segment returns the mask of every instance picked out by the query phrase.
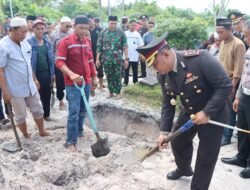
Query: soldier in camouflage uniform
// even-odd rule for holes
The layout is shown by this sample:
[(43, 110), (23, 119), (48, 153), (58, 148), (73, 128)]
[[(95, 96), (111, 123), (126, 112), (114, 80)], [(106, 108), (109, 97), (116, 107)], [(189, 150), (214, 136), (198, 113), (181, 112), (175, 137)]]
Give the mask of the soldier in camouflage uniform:
[(128, 65), (128, 56), (127, 41), (125, 33), (121, 30), (117, 28), (117, 17), (115, 16), (109, 16), (109, 25), (108, 29), (103, 30), (99, 35), (97, 45), (97, 49), (96, 66), (99, 67), (100, 65), (100, 60), (104, 65), (104, 71), (106, 75), (108, 84), (109, 94), (109, 98), (115, 96), (116, 96), (117, 99), (121, 98), (120, 94), (121, 88), (122, 70), (123, 64), (123, 52), (125, 56), (125, 58), (124, 65), (126, 69)]

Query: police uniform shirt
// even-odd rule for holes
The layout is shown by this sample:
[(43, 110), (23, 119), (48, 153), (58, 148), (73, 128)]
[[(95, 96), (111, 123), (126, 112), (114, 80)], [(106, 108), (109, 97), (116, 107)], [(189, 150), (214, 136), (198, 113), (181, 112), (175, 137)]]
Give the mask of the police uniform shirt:
[(183, 111), (188, 114), (194, 114), (202, 110), (213, 119), (221, 111), (225, 108), (225, 101), (231, 90), (232, 85), (230, 81), (225, 72), (219, 63), (216, 58), (215, 58), (207, 53), (209, 52), (196, 50), (194, 51), (176, 52), (177, 68), (177, 73), (172, 71), (167, 74), (163, 75), (158, 75), (159, 82), (160, 82), (163, 94), (163, 99), (161, 121), (161, 131), (166, 131), (170, 132), (172, 128), (173, 120), (175, 112), (175, 106), (174, 101), (179, 94), (181, 102), (183, 105)]
[(219, 60), (226, 72), (231, 80), (234, 78), (240, 78), (240, 77), (242, 73), (244, 62), (245, 53), (246, 53), (245, 47), (242, 41), (235, 37), (232, 37), (234, 38), (230, 41), (226, 43), (223, 41), (221, 42), (219, 50)]
[(249, 92), (250, 94), (250, 49), (248, 49), (248, 50), (245, 57), (245, 62), (241, 78), (241, 82), (239, 87), (237, 91), (236, 97), (240, 99), (242, 95), (242, 93), (244, 93), (248, 95), (250, 95)]

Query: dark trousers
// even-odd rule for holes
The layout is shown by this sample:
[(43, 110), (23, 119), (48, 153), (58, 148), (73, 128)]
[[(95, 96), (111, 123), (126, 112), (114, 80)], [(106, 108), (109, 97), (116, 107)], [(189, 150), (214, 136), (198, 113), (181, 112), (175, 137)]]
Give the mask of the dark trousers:
[[(191, 164), (193, 152), (193, 139), (198, 132), (199, 143), (196, 162), (195, 167), (193, 178), (191, 184), (191, 190), (208, 190), (213, 173), (219, 153), (221, 140), (223, 133), (223, 128), (221, 127), (215, 126), (211, 124), (206, 124), (204, 125), (195, 126), (189, 130), (183, 133), (171, 142), (173, 154), (174, 154), (177, 167), (183, 174), (190, 172), (191, 168)], [(185, 113), (184, 111), (181, 111), (177, 120), (176, 124), (173, 129), (174, 132), (178, 129), (186, 122), (190, 119), (190, 115)], [(213, 119), (220, 122), (227, 123), (228, 116), (226, 106), (221, 111), (217, 118)]]
[(126, 71), (125, 72), (124, 83), (127, 84), (129, 83), (129, 73), (130, 67), (132, 67), (133, 75), (133, 83), (139, 82), (138, 81), (138, 62), (129, 62), (128, 68), (124, 70)]
[(2, 92), (0, 88), (0, 120), (4, 119), (5, 118), (3, 110), (2, 99)]
[(44, 113), (44, 117), (49, 117), (50, 115), (50, 109), (51, 91), (51, 79), (50, 75), (48, 71), (45, 72), (37, 73), (36, 77), (40, 84), (40, 88), (39, 91), (40, 97), (43, 107)]
[(56, 95), (59, 101), (60, 101), (64, 98), (64, 94), (65, 86), (63, 74), (59, 69), (55, 67), (55, 71), (56, 87)]
[[(250, 96), (246, 95), (243, 94), (241, 100), (240, 98), (240, 102), (238, 110), (238, 127), (242, 129), (249, 130), (250, 130)], [(238, 135), (238, 152), (239, 150), (238, 156), (240, 159), (245, 160), (250, 159), (250, 134), (239, 132)]]
[(144, 61), (140, 61), (141, 69), (141, 75), (142, 77), (146, 77), (146, 63)]
[[(236, 126), (236, 119), (237, 113), (235, 112), (234, 111), (232, 107), (232, 105), (234, 100), (233, 98), (232, 103), (231, 101), (228, 105), (230, 117), (229, 118), (229, 122), (228, 124), (232, 126)], [(233, 134), (233, 130), (232, 129), (224, 128), (223, 138), (228, 141), (231, 141), (231, 138)]]

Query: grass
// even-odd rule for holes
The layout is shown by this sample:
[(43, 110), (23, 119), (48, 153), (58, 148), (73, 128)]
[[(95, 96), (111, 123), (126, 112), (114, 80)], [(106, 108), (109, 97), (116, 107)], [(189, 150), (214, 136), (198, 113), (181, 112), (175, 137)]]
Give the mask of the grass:
[(159, 108), (161, 107), (162, 99), (162, 95), (160, 85), (158, 84), (154, 86), (153, 87), (141, 84), (134, 84), (136, 85), (131, 85), (124, 88), (124, 92), (123, 93), (124, 97), (132, 103), (136, 104), (137, 105), (141, 105), (148, 106), (154, 108)]

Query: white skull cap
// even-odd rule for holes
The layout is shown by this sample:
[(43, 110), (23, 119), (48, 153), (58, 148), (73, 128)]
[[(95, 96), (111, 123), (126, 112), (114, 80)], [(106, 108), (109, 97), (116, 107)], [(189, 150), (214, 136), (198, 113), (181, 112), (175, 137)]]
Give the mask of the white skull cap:
[(62, 17), (60, 21), (61, 23), (68, 22), (72, 22), (70, 18), (66, 16)]
[(26, 19), (19, 17), (14, 17), (16, 18), (12, 18), (10, 21), (10, 27), (14, 27), (27, 26), (27, 24)]

